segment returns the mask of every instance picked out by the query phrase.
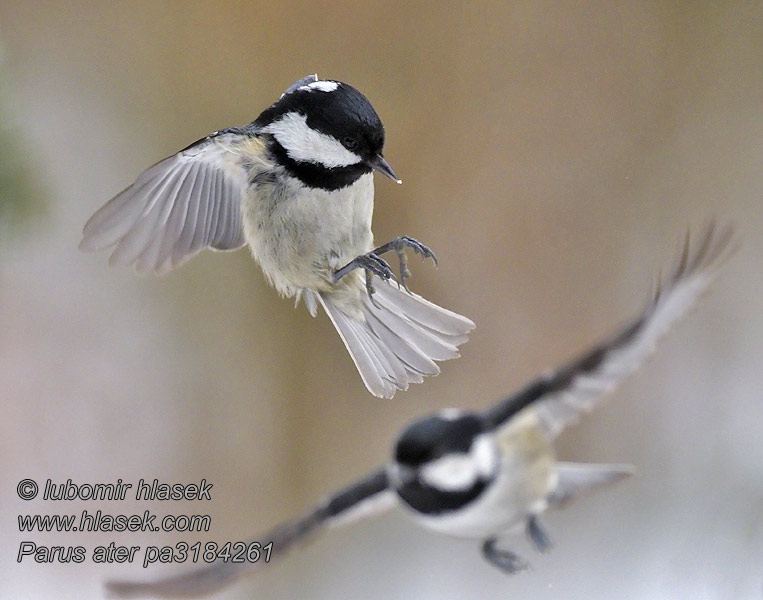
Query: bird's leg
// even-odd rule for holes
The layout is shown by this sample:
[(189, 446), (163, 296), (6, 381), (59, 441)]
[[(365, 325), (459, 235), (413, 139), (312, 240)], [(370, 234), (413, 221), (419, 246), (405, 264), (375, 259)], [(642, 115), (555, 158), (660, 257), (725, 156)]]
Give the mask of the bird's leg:
[(421, 255), (422, 259), (431, 258), (436, 266), (439, 264), (433, 251), (413, 238), (408, 236), (401, 236), (375, 249), (372, 253), (378, 256), (393, 250), (396, 252), (399, 261), (400, 275), (400, 281), (404, 288), (410, 293), (406, 281), (411, 275), (407, 265), (407, 258), (405, 252), (405, 248), (410, 248), (416, 253)]
[(532, 516), (527, 519), (526, 532), (528, 538), (534, 545), (539, 552), (544, 553), (549, 551), (553, 547), (553, 543), (551, 539), (545, 531), (536, 516)]
[(371, 300), (376, 304), (373, 299), (374, 289), (372, 280), (374, 275), (386, 280), (394, 278), (394, 274), (386, 261), (378, 256), (375, 251), (373, 251), (357, 257), (344, 266), (334, 272), (333, 279), (333, 283), (337, 283), (340, 279), (349, 273), (359, 268), (365, 271), (366, 290)]
[(515, 553), (497, 548), (497, 538), (489, 538), (482, 544), (482, 554), (486, 560), (509, 575), (528, 568), (528, 563)]

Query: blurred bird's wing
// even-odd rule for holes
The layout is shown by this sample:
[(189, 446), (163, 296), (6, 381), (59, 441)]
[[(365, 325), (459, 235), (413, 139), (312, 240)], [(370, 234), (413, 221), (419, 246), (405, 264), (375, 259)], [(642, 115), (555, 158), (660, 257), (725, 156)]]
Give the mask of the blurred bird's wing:
[[(259, 559), (255, 562), (232, 563), (219, 560), (206, 567), (183, 574), (151, 582), (119, 581), (107, 582), (106, 587), (110, 595), (122, 598), (131, 598), (147, 596), (165, 598), (199, 597), (222, 589), (240, 577), (264, 566), (270, 561), (280, 558), (294, 545), (326, 526), (347, 524), (355, 520), (380, 513), (393, 507), (396, 502), (396, 496), (390, 488), (385, 467), (373, 473), (325, 499), (304, 515), (281, 524), (247, 544), (258, 542), (261, 548)], [(270, 553), (266, 554), (265, 547), (272, 544)]]
[(163, 273), (179, 265), (205, 248), (232, 250), (242, 247), (245, 243), (242, 220), (242, 197), (248, 183), (247, 171), (233, 148), (245, 138), (240, 129), (226, 129), (201, 139), (180, 152), (161, 161), (143, 172), (134, 183), (108, 202), (93, 215), (84, 227), (81, 250), (92, 251), (115, 247), (109, 262), (113, 265), (134, 265), (137, 271)]
[(494, 429), (508, 423), (515, 414), (530, 406), (542, 429), (551, 438), (556, 437), (563, 429), (577, 421), (581, 414), (588, 412), (623, 379), (637, 369), (654, 350), (657, 343), (675, 323), (693, 308), (708, 288), (720, 268), (733, 251), (731, 228), (716, 229), (712, 223), (705, 231), (697, 248), (692, 250), (687, 235), (680, 261), (666, 282), (659, 285), (653, 298), (639, 317), (612, 337), (561, 369), (539, 378), (524, 389), (483, 413), (487, 428)]

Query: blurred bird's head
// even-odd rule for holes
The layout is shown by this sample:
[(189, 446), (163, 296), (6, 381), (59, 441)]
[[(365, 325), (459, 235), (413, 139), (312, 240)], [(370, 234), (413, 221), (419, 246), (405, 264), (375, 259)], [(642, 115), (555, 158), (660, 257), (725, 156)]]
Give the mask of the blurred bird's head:
[(395, 450), (395, 460), (391, 469), (391, 479), (401, 499), (413, 509), (421, 513), (434, 514), (461, 508), (478, 497), (494, 478), (498, 464), (498, 452), (494, 442), (485, 430), (481, 419), (475, 415), (454, 410), (447, 410), (415, 422), (406, 429), (398, 439)]

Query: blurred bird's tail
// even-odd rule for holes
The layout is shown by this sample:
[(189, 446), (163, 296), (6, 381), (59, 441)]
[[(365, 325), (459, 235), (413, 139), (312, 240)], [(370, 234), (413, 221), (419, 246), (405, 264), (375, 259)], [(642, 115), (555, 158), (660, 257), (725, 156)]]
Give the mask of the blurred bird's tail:
[(439, 374), (439, 367), (433, 362), (459, 357), (457, 346), (467, 341), (469, 332), (475, 324), (467, 318), (443, 308), (385, 281), (374, 278), (375, 291), (371, 300), (363, 289), (360, 302), (347, 302), (347, 296), (338, 291), (321, 293), (318, 298), (341, 337), (369, 391), (377, 397), (392, 398), (398, 389), (407, 390), (409, 383), (422, 383), (423, 377)]
[(633, 465), (617, 464), (596, 464), (557, 462), (556, 467), (558, 480), (554, 490), (549, 497), (549, 501), (553, 506), (562, 507), (579, 496), (595, 491), (599, 488), (611, 485), (633, 475), (635, 471)]

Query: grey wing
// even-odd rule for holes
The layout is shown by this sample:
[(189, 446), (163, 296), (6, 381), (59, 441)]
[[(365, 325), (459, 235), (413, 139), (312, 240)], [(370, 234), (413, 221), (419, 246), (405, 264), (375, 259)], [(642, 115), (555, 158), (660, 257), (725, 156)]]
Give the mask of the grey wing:
[(113, 265), (134, 265), (138, 272), (154, 271), (161, 274), (179, 265), (205, 248), (230, 251), (245, 245), (242, 220), (242, 197), (247, 185), (247, 172), (231, 147), (241, 135), (231, 129), (211, 135), (149, 168), (130, 186), (108, 202), (93, 215), (84, 227), (81, 250), (92, 251), (115, 247), (109, 261)]
[[(263, 535), (248, 543), (259, 542), (262, 547), (272, 543), (269, 562), (283, 556), (290, 548), (325, 526), (346, 524), (355, 517), (364, 517), (379, 513), (394, 506), (396, 497), (390, 487), (385, 467), (381, 468), (370, 475), (345, 488), (336, 494), (327, 498), (303, 516), (284, 522)], [(183, 574), (151, 582), (111, 581), (106, 584), (107, 591), (113, 596), (130, 598), (147, 596), (169, 598), (197, 597), (212, 593), (229, 585), (242, 576), (266, 565), (264, 548), (257, 562), (232, 563), (219, 561), (203, 568)]]
[(556, 437), (564, 428), (576, 422), (582, 414), (588, 412), (621, 381), (639, 367), (653, 352), (657, 344), (670, 328), (693, 308), (709, 287), (721, 266), (733, 251), (731, 228), (716, 229), (712, 223), (704, 232), (698, 248), (691, 250), (688, 234), (680, 261), (666, 282), (659, 285), (653, 298), (639, 317), (611, 338), (564, 367), (536, 380), (524, 389), (488, 410), (483, 415), (487, 427), (491, 429), (507, 424), (514, 415), (531, 405), (540, 426), (550, 438)]

